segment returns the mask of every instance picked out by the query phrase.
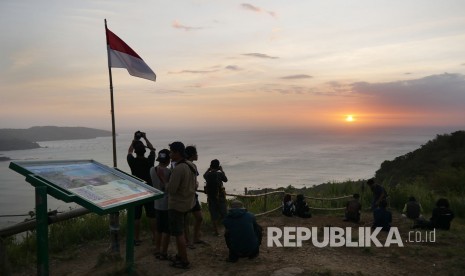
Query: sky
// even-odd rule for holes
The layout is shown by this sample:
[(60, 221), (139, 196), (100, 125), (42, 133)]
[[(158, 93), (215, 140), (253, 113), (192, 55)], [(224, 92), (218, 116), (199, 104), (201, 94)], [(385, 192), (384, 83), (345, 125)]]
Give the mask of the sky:
[(0, 128), (23, 128), (46, 125), (91, 127), (111, 129), (109, 75), (104, 27), (105, 18), (109, 29), (131, 46), (157, 74), (156, 82), (130, 76), (125, 69), (112, 68), (115, 107), (116, 129), (155, 129), (159, 127), (193, 128), (327, 127), (342, 128), (378, 126), (424, 127), (444, 126), (465, 127), (465, 1), (399, 0), (316, 1), (288, 0), (246, 1), (190, 0), (183, 1), (153, 0), (123, 1), (113, 0), (73, 1), (1, 0), (0, 8)]

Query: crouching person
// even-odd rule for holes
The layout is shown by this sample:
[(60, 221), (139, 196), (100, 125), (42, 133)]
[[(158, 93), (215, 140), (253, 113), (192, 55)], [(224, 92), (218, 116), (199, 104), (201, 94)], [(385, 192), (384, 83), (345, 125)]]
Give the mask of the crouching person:
[(225, 228), (225, 239), (229, 252), (228, 262), (236, 262), (241, 257), (247, 257), (251, 259), (257, 257), (259, 254), (259, 249), (262, 239), (262, 227), (257, 224), (255, 216), (244, 208), (242, 202), (235, 200), (231, 202), (230, 208), (226, 217), (223, 221)]

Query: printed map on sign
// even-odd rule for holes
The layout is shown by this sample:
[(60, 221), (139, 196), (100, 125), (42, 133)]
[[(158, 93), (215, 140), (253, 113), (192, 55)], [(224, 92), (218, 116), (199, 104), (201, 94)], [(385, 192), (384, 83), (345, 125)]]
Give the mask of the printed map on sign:
[(32, 163), (24, 166), (27, 170), (60, 187), (102, 208), (106, 208), (150, 197), (162, 193), (157, 190), (123, 174), (95, 162), (89, 161), (87, 162), (76, 162), (52, 163), (48, 164)]

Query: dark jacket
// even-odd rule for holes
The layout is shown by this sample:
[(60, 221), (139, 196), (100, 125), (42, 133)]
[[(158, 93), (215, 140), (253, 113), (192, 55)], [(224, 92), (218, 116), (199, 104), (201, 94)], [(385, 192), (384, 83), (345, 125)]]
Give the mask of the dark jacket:
[(225, 235), (226, 241), (229, 248), (231, 250), (236, 254), (240, 256), (245, 256), (250, 254), (256, 250), (259, 246), (261, 238), (261, 227), (257, 223), (254, 215), (250, 213), (245, 209), (230, 209), (226, 217), (223, 221), (226, 230)]
[(436, 228), (445, 230), (449, 230), (450, 228), (450, 224), (453, 218), (454, 218), (454, 214), (449, 208), (443, 207), (438, 207), (434, 209), (433, 208), (432, 216), (430, 220), (433, 228)]
[(216, 199), (220, 197), (225, 197), (221, 193), (223, 186), (223, 182), (227, 182), (228, 180), (226, 176), (223, 172), (218, 170), (213, 170), (215, 171), (209, 171), (204, 174), (204, 178), (206, 181), (207, 197), (212, 199)]

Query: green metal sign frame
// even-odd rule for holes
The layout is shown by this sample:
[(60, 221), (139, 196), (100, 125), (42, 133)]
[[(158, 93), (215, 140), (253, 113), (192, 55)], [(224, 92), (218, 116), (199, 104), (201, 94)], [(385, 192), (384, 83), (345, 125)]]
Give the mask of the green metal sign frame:
[(126, 266), (127, 272), (131, 273), (134, 265), (134, 206), (153, 201), (164, 196), (162, 192), (146, 184), (141, 180), (120, 170), (106, 166), (93, 160), (64, 160), (62, 161), (31, 161), (11, 162), (9, 168), (26, 177), (26, 181), (35, 187), (36, 201), (37, 231), (37, 242), (38, 246), (37, 255), (37, 267), (38, 275), (49, 275), (48, 236), (47, 194), (66, 202), (74, 202), (95, 213), (101, 215), (113, 213), (127, 208)]

